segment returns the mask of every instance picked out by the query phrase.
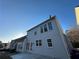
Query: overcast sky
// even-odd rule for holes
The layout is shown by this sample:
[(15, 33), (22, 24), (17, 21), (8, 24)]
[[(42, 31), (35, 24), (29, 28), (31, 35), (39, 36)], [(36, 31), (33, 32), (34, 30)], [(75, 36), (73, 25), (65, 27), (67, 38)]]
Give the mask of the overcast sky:
[(75, 12), (74, 10), (75, 6), (79, 5), (79, 0), (0, 0), (0, 40), (4, 42), (6, 42), (11, 41), (11, 40), (19, 37), (25, 35), (27, 30), (44, 21), (49, 18), (49, 15), (53, 15), (52, 16), (56, 15), (58, 20), (60, 23), (64, 31), (70, 28), (75, 26), (76, 25)]

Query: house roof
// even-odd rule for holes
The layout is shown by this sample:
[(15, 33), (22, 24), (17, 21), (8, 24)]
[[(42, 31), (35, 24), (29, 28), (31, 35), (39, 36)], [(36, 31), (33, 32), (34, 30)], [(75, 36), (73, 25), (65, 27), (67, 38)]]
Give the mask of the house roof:
[(45, 24), (43, 23), (50, 21), (48, 20), (53, 20), (57, 17), (56, 16), (52, 16), (52, 18), (50, 15), (50, 18), (43, 22), (32, 28), (27, 31), (28, 32), (37, 27), (41, 25), (41, 24)]
[(12, 42), (23, 42), (26, 37), (27, 36), (23, 36), (23, 37), (18, 38), (11, 41)]

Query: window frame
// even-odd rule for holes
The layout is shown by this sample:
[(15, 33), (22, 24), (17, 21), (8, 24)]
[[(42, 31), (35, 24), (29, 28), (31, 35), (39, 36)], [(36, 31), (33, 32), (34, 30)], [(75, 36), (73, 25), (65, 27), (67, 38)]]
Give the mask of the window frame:
[(36, 32), (35, 30), (34, 35), (37, 35), (37, 31)]
[(47, 24), (44, 24), (44, 32), (47, 32), (48, 30)]
[(36, 46), (39, 46), (38, 41), (37, 39), (36, 42)]
[(36, 40), (36, 46), (38, 47), (42, 46), (42, 40)]
[(39, 40), (38, 44), (40, 45), (38, 46), (42, 46), (42, 40)]
[[(48, 42), (49, 39), (47, 39), (47, 45), (49, 48), (53, 47), (52, 40), (51, 38), (49, 43), (49, 40)], [(51, 45), (51, 46), (50, 47), (50, 45)]]
[(40, 28), (40, 32), (43, 33), (44, 31), (42, 25)]
[(48, 26), (49, 30), (53, 30), (52, 22), (48, 22)]

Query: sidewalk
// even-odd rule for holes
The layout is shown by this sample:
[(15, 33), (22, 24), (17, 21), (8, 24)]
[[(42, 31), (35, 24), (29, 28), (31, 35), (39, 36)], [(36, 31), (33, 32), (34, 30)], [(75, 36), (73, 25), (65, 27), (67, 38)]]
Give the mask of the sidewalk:
[(30, 53), (21, 53), (19, 54), (18, 54), (11, 56), (13, 59), (53, 59), (53, 58), (46, 56), (39, 55)]

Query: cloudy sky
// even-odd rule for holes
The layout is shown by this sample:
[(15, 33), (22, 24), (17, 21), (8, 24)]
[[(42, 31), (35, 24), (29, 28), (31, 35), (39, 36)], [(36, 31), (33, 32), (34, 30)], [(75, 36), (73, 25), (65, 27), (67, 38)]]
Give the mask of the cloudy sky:
[(79, 0), (0, 0), (0, 40), (4, 42), (6, 42), (11, 41), (11, 40), (22, 36), (28, 34), (25, 32), (29, 29), (42, 22), (49, 18), (49, 15), (53, 15), (52, 16), (56, 15), (58, 20), (60, 23), (64, 31), (69, 29), (70, 28), (75, 26), (76, 24), (75, 12), (74, 10), (75, 6), (79, 5)]

